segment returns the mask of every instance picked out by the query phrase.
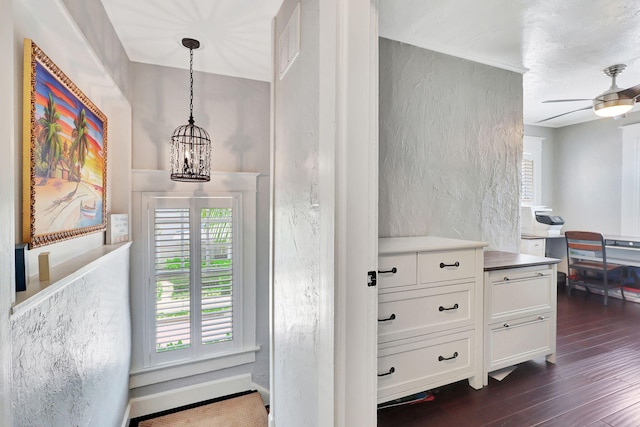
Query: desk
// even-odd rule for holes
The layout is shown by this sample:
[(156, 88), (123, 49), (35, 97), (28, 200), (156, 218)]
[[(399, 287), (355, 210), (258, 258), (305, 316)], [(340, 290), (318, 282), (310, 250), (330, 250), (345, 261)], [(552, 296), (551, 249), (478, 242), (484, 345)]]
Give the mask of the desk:
[[(608, 262), (633, 267), (640, 267), (640, 236), (625, 236), (604, 234), (607, 251), (607, 258)], [(561, 259), (563, 260), (557, 270), (567, 273), (566, 262), (566, 242), (563, 235), (548, 236), (547, 235), (521, 235), (523, 241), (532, 241), (535, 239), (541, 239), (545, 241), (545, 256)]]
[(636, 236), (627, 236), (605, 235), (605, 243), (607, 250), (607, 259), (609, 262), (619, 264), (636, 267), (640, 267), (640, 237)]

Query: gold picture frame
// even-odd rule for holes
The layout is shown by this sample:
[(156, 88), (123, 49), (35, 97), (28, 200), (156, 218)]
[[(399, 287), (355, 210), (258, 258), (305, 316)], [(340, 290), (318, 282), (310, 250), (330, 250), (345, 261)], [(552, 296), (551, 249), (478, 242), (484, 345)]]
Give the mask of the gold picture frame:
[(23, 123), (23, 240), (32, 248), (46, 245), (92, 233), (103, 232), (106, 228), (107, 152), (107, 118), (94, 104), (31, 39), (24, 39)]

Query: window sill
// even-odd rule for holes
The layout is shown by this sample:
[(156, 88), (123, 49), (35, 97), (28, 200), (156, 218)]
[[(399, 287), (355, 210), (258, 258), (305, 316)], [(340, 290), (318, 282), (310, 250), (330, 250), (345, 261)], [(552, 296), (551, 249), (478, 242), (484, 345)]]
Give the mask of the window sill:
[(202, 359), (180, 362), (173, 364), (140, 369), (131, 372), (130, 377), (129, 388), (132, 389), (204, 373), (255, 362), (255, 353), (261, 348), (258, 346), (228, 354), (211, 356)]

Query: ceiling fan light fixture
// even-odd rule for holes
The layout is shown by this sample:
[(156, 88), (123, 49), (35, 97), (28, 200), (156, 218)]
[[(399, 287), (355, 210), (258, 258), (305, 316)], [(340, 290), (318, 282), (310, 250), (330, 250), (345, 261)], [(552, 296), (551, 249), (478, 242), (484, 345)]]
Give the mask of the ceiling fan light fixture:
[(599, 116), (604, 117), (613, 117), (625, 114), (633, 108), (635, 104), (635, 99), (618, 99), (594, 103), (593, 109), (595, 113)]

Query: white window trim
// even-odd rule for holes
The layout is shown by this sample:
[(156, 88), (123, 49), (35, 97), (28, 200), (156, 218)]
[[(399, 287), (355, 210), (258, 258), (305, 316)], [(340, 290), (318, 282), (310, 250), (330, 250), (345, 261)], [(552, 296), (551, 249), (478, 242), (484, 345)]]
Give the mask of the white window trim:
[(528, 159), (533, 160), (533, 176), (534, 180), (533, 185), (533, 198), (531, 203), (526, 203), (526, 205), (532, 205), (537, 206), (541, 204), (542, 196), (542, 142), (544, 138), (539, 137), (523, 136), (523, 159)]
[[(256, 343), (256, 291), (257, 197), (258, 173), (212, 172), (210, 182), (201, 184), (172, 182), (167, 171), (151, 170), (132, 170), (132, 188), (134, 203), (138, 203), (137, 212), (144, 212), (142, 205), (142, 194), (147, 193), (163, 193), (167, 192), (203, 196), (225, 193), (238, 193), (242, 195), (242, 213), (240, 219), (242, 223), (242, 274), (243, 278), (242, 301), (244, 318), (242, 324), (242, 343), (230, 353), (211, 356), (198, 360), (170, 365), (152, 367), (144, 366), (140, 343), (134, 342), (134, 357), (131, 370), (130, 387), (137, 387), (240, 365), (255, 362), (255, 354), (260, 348)], [(148, 273), (135, 266), (136, 262), (147, 260), (147, 254), (140, 254), (143, 256), (133, 258), (132, 275), (134, 281), (142, 281)], [(148, 340), (148, 331), (142, 331), (141, 339)]]
[[(143, 204), (147, 206), (148, 213), (146, 230), (147, 260), (145, 264), (147, 289), (145, 303), (145, 323), (150, 327), (156, 323), (155, 310), (150, 309), (155, 305), (155, 273), (151, 267), (155, 262), (153, 241), (155, 225), (152, 212), (157, 208), (170, 207), (184, 207), (189, 208), (191, 212), (199, 212), (199, 208), (209, 206), (207, 199), (223, 198), (230, 199), (233, 212), (233, 242), (234, 248), (243, 248), (242, 241), (242, 195), (238, 193), (209, 193), (205, 196), (186, 193), (162, 192), (144, 192), (142, 196)], [(192, 339), (192, 344), (187, 348), (159, 353), (155, 351), (156, 341), (155, 335), (151, 334), (147, 337), (144, 363), (144, 367), (170, 366), (227, 355), (240, 351), (244, 348), (242, 339), (244, 318), (243, 291), (242, 256), (234, 258), (233, 265), (233, 337), (231, 341), (215, 344), (203, 347)], [(200, 231), (199, 224), (194, 224), (194, 220), (199, 222), (199, 214), (190, 217), (191, 229)], [(192, 259), (199, 259), (199, 247), (194, 247), (191, 255)], [(191, 331), (198, 327), (195, 316), (191, 316)], [(145, 332), (149, 332), (149, 328), (145, 328)], [(197, 298), (198, 294), (191, 297)]]

